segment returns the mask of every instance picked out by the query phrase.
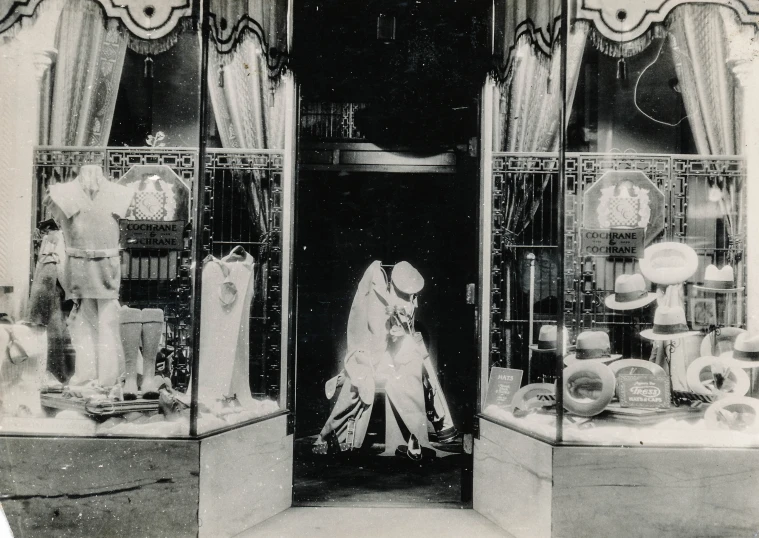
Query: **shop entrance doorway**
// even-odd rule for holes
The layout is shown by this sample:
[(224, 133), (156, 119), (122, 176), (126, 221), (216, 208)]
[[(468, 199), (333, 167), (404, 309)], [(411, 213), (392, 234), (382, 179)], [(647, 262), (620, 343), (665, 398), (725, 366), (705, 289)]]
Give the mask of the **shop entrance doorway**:
[[(296, 197), (296, 242), (297, 338), (295, 404), (294, 505), (384, 505), (399, 506), (424, 504), (469, 506), (471, 498), (471, 454), (464, 450), (463, 436), (471, 433), (476, 404), (478, 371), (475, 338), (475, 306), (467, 301), (467, 285), (477, 281), (478, 174), (475, 165), (465, 162), (446, 174), (421, 173), (349, 172), (299, 170)], [(378, 389), (362, 449), (315, 455), (312, 448), (333, 407), (337, 394), (330, 401), (325, 394), (325, 383), (343, 369), (346, 350), (346, 326), (357, 286), (369, 265), (377, 259), (389, 275), (397, 262), (408, 261), (424, 277), (424, 286), (418, 297), (414, 328), (423, 334), (454, 424), (459, 433), (451, 442), (439, 443), (434, 427), (429, 427), (430, 450), (424, 450), (422, 461), (416, 461), (386, 444), (385, 434), (387, 400)]]

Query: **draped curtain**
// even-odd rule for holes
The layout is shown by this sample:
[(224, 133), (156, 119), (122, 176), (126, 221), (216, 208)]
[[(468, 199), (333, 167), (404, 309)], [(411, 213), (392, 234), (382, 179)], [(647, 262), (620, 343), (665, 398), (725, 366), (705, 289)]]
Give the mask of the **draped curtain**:
[[(558, 38), (551, 46), (550, 55), (546, 55), (530, 33), (525, 33), (517, 39), (507, 77), (498, 86), (499, 101), (498, 136), (494, 147), (499, 151), (528, 153), (543, 152), (557, 152), (559, 148), (562, 95), (560, 82), (561, 78), (562, 48)], [(504, 224), (509, 234), (513, 237), (521, 233), (531, 221), (538, 209), (545, 189), (551, 178), (546, 175), (541, 181), (511, 181), (504, 186), (506, 199)], [(566, 74), (567, 78), (567, 102), (569, 108), (573, 100), (588, 32), (585, 24), (576, 24), (568, 33)]]
[[(690, 127), (695, 141), (698, 153), (702, 155), (735, 155), (739, 146), (742, 117), (736, 110), (736, 91), (738, 86), (729, 66), (731, 37), (740, 33), (740, 24), (734, 11), (728, 8), (712, 5), (683, 5), (673, 10), (668, 25), (670, 45)], [(719, 190), (720, 196), (718, 202), (729, 237), (728, 254), (728, 263), (735, 264), (743, 242), (739, 237), (739, 218), (735, 218), (738, 208), (737, 186), (733, 179), (716, 175), (710, 178), (711, 190)]]
[[(209, 66), (208, 89), (222, 144), (226, 148), (255, 149), (284, 149), (285, 129), (286, 84), (281, 80), (289, 74), (282, 73), (287, 51), (287, 0), (213, 0), (210, 5), (213, 43), (209, 47)], [(256, 174), (253, 182), (241, 186), (252, 216), (261, 234), (267, 234), (269, 203), (261, 174)]]
[(57, 57), (52, 86), (52, 104), (50, 118), (49, 144), (59, 146), (105, 146), (108, 140), (127, 46), (127, 36), (116, 20), (105, 20), (100, 6), (91, 0), (67, 0), (60, 17), (56, 38)]

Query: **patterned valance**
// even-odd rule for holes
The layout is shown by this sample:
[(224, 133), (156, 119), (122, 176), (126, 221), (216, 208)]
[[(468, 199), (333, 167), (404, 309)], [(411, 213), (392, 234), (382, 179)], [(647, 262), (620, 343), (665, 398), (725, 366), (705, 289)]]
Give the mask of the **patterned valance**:
[[(759, 0), (575, 0), (569, 2), (571, 11), (569, 15), (572, 26), (585, 25), (590, 29), (589, 38), (596, 48), (607, 54), (615, 56), (631, 56), (646, 48), (653, 40), (666, 34), (664, 24), (675, 8), (687, 4), (711, 5), (729, 7), (735, 12), (739, 21), (746, 25), (759, 25)], [(559, 39), (562, 9), (562, 0), (496, 0), (494, 12), (494, 36), (495, 44), (493, 54), (496, 76), (502, 80), (506, 78), (513, 62), (517, 42), (524, 36), (528, 36), (537, 52), (546, 57), (550, 57), (553, 45)]]
[(729, 7), (735, 11), (743, 24), (759, 24), (759, 0), (575, 0), (574, 5), (573, 21), (588, 21), (603, 38), (613, 42), (629, 42), (640, 38), (652, 30), (655, 25), (663, 23), (672, 10), (684, 4), (710, 4)]
[(276, 77), (281, 73), (287, 62), (288, 54), (288, 0), (210, 0), (209, 7), (212, 39), (217, 53), (228, 56), (246, 39), (251, 37), (259, 40), (262, 50), (266, 57), (271, 76)]
[[(120, 26), (129, 34), (129, 47), (142, 54), (155, 54), (165, 51), (175, 43), (178, 32), (187, 26), (192, 14), (192, 0), (91, 0), (99, 5), (108, 20), (119, 20)], [(58, 0), (0, 0), (0, 35), (12, 35), (27, 19), (36, 17), (40, 10), (59, 2)]]

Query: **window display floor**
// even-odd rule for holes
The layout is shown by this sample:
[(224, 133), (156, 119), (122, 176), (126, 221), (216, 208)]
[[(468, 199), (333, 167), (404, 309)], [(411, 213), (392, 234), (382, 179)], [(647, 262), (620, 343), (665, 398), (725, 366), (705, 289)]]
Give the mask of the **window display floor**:
[(512, 536), (473, 510), (459, 510), (432, 508), (346, 508), (300, 507), (287, 510), (240, 534), (235, 538), (284, 537), (307, 536), (311, 538), (346, 538), (358, 536), (369, 536), (377, 538), (403, 537), (426, 538), (441, 538), (470, 536), (480, 538), (508, 538)]
[(310, 452), (315, 436), (310, 436), (295, 440), (294, 482), (293, 499), (295, 505), (306, 506), (391, 506), (395, 507), (427, 505), (454, 507), (468, 507), (472, 504), (462, 502), (462, 479), (465, 460), (469, 455), (463, 453), (461, 441), (446, 445), (433, 443), (438, 455), (434, 460), (414, 462), (406, 458), (379, 455), (384, 449), (384, 445), (375, 442), (366, 452), (346, 453), (335, 455), (318, 455)]

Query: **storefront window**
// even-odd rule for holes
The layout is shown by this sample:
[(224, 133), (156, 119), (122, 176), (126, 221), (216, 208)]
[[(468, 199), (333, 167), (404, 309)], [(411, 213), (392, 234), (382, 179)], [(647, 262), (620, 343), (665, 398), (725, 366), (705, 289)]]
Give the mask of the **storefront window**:
[[(757, 445), (757, 353), (751, 319), (749, 263), (753, 253), (747, 237), (750, 159), (745, 156), (744, 100), (747, 69), (730, 36), (755, 32), (755, 26), (743, 27), (736, 11), (716, 3), (674, 7), (662, 23), (652, 23), (645, 32), (624, 30), (617, 36), (580, 6), (566, 16), (566, 44), (553, 47), (567, 52), (562, 76), (566, 82), (564, 120), (566, 127), (561, 161), (536, 192), (534, 179), (550, 170), (542, 164), (547, 147), (528, 147), (524, 153), (497, 152), (518, 132), (522, 114), (511, 118), (513, 89), (526, 84), (531, 99), (550, 99), (552, 78), (539, 79), (538, 68), (519, 74), (529, 55), (519, 50), (520, 39), (531, 55), (547, 49), (533, 31), (516, 38), (506, 76), (494, 85), (496, 97), (492, 161), (492, 211), (491, 366), (506, 366), (522, 372), (522, 389), (513, 402), (482, 407), (485, 416), (520, 429), (565, 442), (617, 445), (751, 446)], [(552, 353), (552, 379), (538, 372), (541, 354)], [(539, 114), (530, 114), (527, 133), (545, 134)], [(559, 341), (564, 338), (564, 351), (551, 351), (556, 332), (550, 321), (558, 324)], [(555, 286), (564, 297), (547, 303)], [(619, 11), (603, 9), (603, 16), (619, 17)], [(523, 393), (532, 394), (532, 406), (523, 402)], [(515, 217), (527, 216), (521, 226), (514, 227)], [(525, 266), (532, 267), (528, 279), (520, 276)], [(531, 20), (539, 22), (539, 8)], [(544, 53), (542, 67), (550, 65)]]
[[(211, 2), (210, 13), (194, 14), (191, 8), (153, 8), (136, 17), (132, 10), (113, 11), (109, 2), (42, 0), (33, 11), (11, 9), (3, 20), (0, 46), (4, 116), (11, 119), (9, 143), (1, 149), (5, 220), (0, 227), (1, 344), (6, 351), (0, 367), (0, 433), (177, 437), (206, 433), (281, 412), (286, 406), (282, 315), (286, 224), (283, 220), (286, 158), (286, 108), (292, 100), (293, 82), (283, 75), (287, 48), (287, 11), (238, 6), (236, 2)], [(203, 42), (199, 17), (208, 17), (209, 37)]]

